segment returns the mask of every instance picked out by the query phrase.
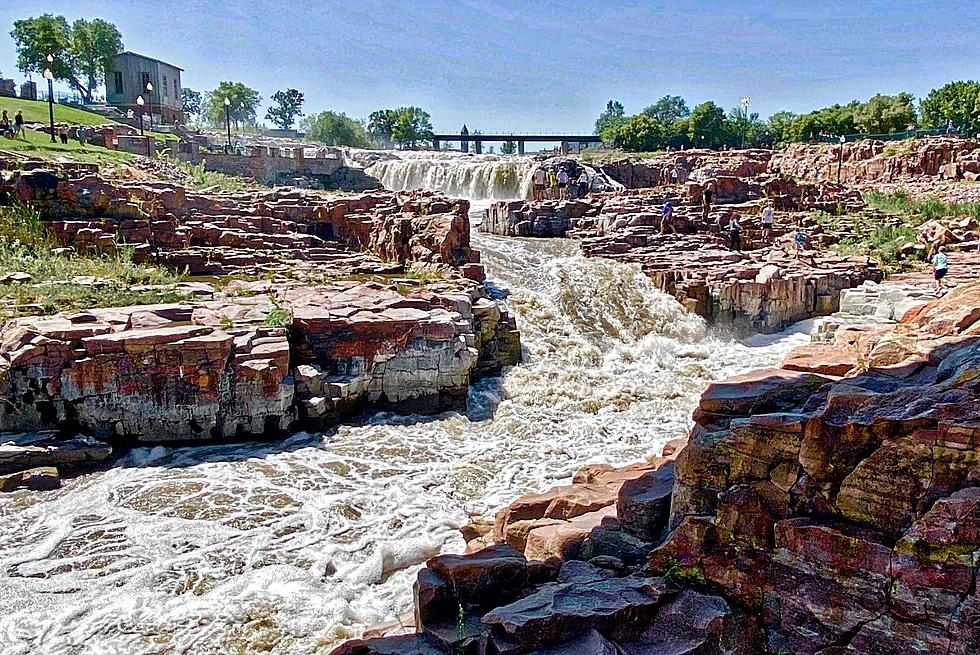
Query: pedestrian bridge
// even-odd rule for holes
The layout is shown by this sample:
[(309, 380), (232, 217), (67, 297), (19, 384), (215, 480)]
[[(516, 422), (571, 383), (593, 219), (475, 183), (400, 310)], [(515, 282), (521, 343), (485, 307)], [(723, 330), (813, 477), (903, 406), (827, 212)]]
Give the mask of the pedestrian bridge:
[(478, 154), (482, 153), (482, 143), (487, 142), (504, 142), (511, 141), (517, 143), (517, 154), (525, 154), (525, 143), (560, 143), (562, 152), (567, 154), (570, 144), (578, 144), (580, 148), (583, 144), (601, 143), (601, 137), (594, 135), (560, 134), (478, 134), (458, 133), (456, 134), (435, 134), (432, 138), (433, 149), (439, 150), (441, 142), (460, 142), (463, 152), (469, 152), (470, 143), (474, 144), (474, 152)]

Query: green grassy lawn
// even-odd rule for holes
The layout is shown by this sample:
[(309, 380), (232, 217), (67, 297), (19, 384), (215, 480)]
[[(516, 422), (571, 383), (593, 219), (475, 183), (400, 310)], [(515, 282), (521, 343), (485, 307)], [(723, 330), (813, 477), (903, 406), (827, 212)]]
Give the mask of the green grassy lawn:
[[(12, 123), (18, 109), (22, 112), (25, 122), (36, 122), (48, 124), (49, 120), (49, 110), (47, 101), (34, 101), (16, 98), (0, 97), (0, 110), (6, 110)], [(66, 105), (55, 103), (54, 108), (54, 118), (56, 123), (61, 122), (90, 126), (95, 126), (119, 122), (106, 116)], [(155, 132), (150, 132), (158, 141), (169, 141), (179, 139), (175, 134)]]
[(77, 140), (69, 140), (68, 144), (51, 143), (50, 135), (30, 129), (26, 129), (25, 134), (26, 138), (19, 137), (14, 139), (0, 138), (0, 151), (7, 150), (41, 158), (47, 160), (56, 160), (61, 159), (86, 163), (104, 164), (111, 163), (124, 163), (132, 160), (133, 155), (129, 153), (105, 148), (89, 144), (83, 147)]
[[(0, 110), (6, 110), (12, 122), (17, 110), (21, 111), (26, 122), (36, 122), (47, 123), (49, 119), (49, 112), (48, 103), (44, 101), (34, 101), (16, 98), (0, 97)], [(55, 122), (66, 122), (83, 125), (93, 126), (117, 122), (105, 116), (65, 105), (54, 103), (54, 114)]]

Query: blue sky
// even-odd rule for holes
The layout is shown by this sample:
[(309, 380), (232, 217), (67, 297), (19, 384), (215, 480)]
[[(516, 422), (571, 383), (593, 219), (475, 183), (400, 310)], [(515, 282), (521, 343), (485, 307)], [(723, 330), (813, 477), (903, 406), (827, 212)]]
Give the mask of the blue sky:
[(632, 114), (667, 93), (683, 95), (691, 106), (709, 98), (730, 109), (745, 94), (763, 118), (780, 109), (800, 111), (886, 92), (910, 91), (919, 98), (950, 79), (980, 79), (980, 15), (976, 1), (913, 2), (891, 1), (728, 2), (506, 1), (299, 0), (272, 2), (253, 0), (136, 2), (111, 0), (36, 1), (5, 2), (0, 9), (0, 72), (14, 74), (15, 51), (9, 32), (14, 19), (52, 11), (71, 19), (103, 17), (119, 26), (126, 48), (171, 62), (185, 68), (183, 85), (199, 90), (211, 89), (221, 80), (244, 81), (267, 98), (279, 88), (294, 87), (306, 93), (308, 113), (330, 108), (360, 118), (379, 108), (415, 103), (430, 111), (436, 131), (456, 131), (463, 124), (485, 131), (588, 132), (608, 99), (619, 99)]

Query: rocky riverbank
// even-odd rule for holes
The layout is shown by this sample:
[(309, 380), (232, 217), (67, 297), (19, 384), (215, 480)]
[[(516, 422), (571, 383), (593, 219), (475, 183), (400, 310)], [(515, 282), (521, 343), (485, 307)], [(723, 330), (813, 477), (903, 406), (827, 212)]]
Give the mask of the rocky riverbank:
[(760, 370), (711, 385), (701, 398), (688, 444), (676, 456), (621, 470), (585, 469), (572, 485), (521, 498), (499, 512), (494, 525), (479, 524), (466, 528), (474, 554), (433, 558), (414, 586), (417, 633), (348, 643), (335, 653), (657, 653), (661, 652), (839, 654), (974, 653), (980, 646), (980, 598), (976, 595), (980, 533), (977, 367), (980, 285), (960, 286), (941, 299), (910, 302), (896, 325), (838, 329), (833, 342), (816, 343), (790, 355), (781, 368)]
[[(75, 435), (129, 445), (135, 443), (281, 436), (298, 429), (321, 429), (366, 409), (432, 413), (465, 406), (470, 383), (521, 361), (521, 346), (516, 324), (503, 302), (488, 297), (478, 253), (469, 246), (468, 203), (422, 192), (330, 196), (292, 189), (253, 193), (192, 192), (175, 184), (111, 180), (88, 168), (24, 169), (2, 176), (0, 198), (32, 205), (65, 250), (80, 252), (132, 249), (138, 260), (177, 267), (193, 275), (208, 274), (178, 285), (194, 299), (178, 303), (118, 307), (8, 319), (0, 331), (0, 430), (25, 435), (9, 441), (10, 467), (28, 468), (63, 463), (64, 438)], [(40, 450), (31, 434), (55, 430), (59, 436)], [(42, 307), (18, 306), (13, 298), (8, 307), (18, 313), (44, 312)], [(70, 280), (66, 284), (100, 284), (99, 280)]]

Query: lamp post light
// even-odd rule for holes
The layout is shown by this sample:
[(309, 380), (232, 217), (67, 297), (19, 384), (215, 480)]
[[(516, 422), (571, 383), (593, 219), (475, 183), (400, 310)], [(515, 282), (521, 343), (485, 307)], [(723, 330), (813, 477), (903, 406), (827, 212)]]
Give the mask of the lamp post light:
[(843, 146), (846, 140), (844, 135), (839, 135), (839, 156), (837, 176), (837, 183), (840, 184), (841, 182), (841, 175), (843, 156)]
[(230, 152), (231, 142), (230, 119), (230, 100), (225, 97), (224, 102), (226, 113), (227, 144), (227, 147)]
[(147, 94), (147, 98), (149, 103), (149, 127), (152, 132), (153, 124), (152, 122), (153, 118), (152, 113), (153, 109), (152, 102), (152, 96), (153, 86), (151, 82), (147, 82), (146, 87)]
[[(48, 84), (48, 93), (49, 115), (50, 124), (51, 142), (56, 143), (54, 123), (53, 106), (53, 74), (50, 68), (45, 68), (43, 75)], [(51, 60), (51, 54), (47, 57)]]
[(140, 133), (142, 137), (144, 135), (143, 120), (143, 109), (145, 102), (142, 96), (137, 96), (136, 103), (139, 107)]
[(740, 97), (740, 106), (742, 107), (744, 118), (743, 128), (741, 138), (743, 150), (745, 146), (745, 137), (748, 130), (748, 108), (752, 99), (747, 96)]

